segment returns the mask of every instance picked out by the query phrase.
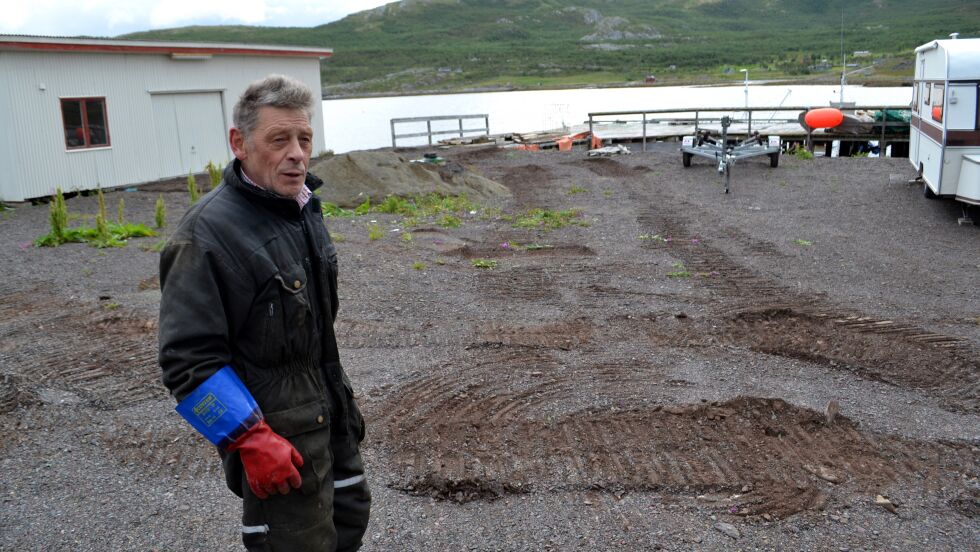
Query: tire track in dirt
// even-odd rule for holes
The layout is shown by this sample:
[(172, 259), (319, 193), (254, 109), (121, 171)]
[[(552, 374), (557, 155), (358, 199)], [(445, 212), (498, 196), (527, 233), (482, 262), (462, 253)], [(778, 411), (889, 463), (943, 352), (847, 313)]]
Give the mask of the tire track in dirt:
[[(734, 503), (741, 515), (769, 515), (781, 517), (825, 504), (831, 484), (819, 477), (820, 468), (855, 486), (877, 485), (924, 470), (924, 460), (939, 458), (946, 469), (968, 472), (979, 457), (966, 445), (945, 444), (933, 445), (887, 437), (868, 439), (847, 418), (839, 417), (829, 425), (823, 415), (773, 399), (743, 398), (713, 404), (656, 406), (643, 403), (652, 386), (664, 383), (655, 367), (627, 362), (579, 367), (564, 365), (547, 348), (502, 346), (474, 356), (469, 363), (445, 366), (436, 374), (392, 391), (389, 400), (368, 408), (372, 425), (382, 428), (377, 443), (390, 445), (395, 474), (390, 486), (407, 492), (462, 502), (496, 498), (509, 493), (600, 490), (610, 492), (641, 491), (676, 492), (735, 492), (747, 485), (753, 489)], [(593, 405), (573, 411), (559, 410), (558, 405), (579, 405), (585, 396)], [(611, 404), (598, 405), (602, 397), (611, 398)]]
[(157, 362), (156, 321), (133, 314), (120, 312), (110, 302), (99, 306), (73, 299), (59, 298), (42, 289), (10, 293), (0, 296), (0, 316), (6, 321), (0, 333), (0, 359), (6, 368), (20, 379), (22, 389), (30, 393), (41, 387), (52, 387), (76, 393), (100, 408), (113, 409), (164, 396)]
[[(900, 386), (922, 389), (937, 398), (950, 410), (973, 413), (980, 412), (980, 353), (967, 339), (935, 333), (905, 322), (871, 317), (853, 309), (833, 305), (825, 298), (815, 294), (803, 295), (734, 261), (732, 255), (691, 233), (688, 220), (681, 214), (689, 207), (675, 198), (663, 198), (638, 214), (637, 221), (645, 232), (663, 237), (668, 241), (650, 240), (643, 246), (663, 250), (682, 261), (697, 283), (721, 294), (715, 318), (689, 324), (686, 330), (651, 328), (651, 338), (659, 343), (683, 346), (708, 345), (703, 336), (711, 335), (720, 342), (747, 347), (760, 352), (815, 362), (835, 368), (849, 370), (864, 378)], [(764, 254), (770, 248), (766, 243), (756, 244), (743, 234), (734, 236), (733, 245), (745, 251)]]

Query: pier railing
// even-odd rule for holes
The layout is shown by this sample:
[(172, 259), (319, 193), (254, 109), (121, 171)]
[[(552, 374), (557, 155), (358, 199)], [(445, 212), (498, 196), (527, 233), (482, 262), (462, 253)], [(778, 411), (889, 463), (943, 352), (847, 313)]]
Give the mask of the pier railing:
[[(397, 147), (397, 139), (402, 138), (427, 137), (429, 146), (433, 144), (433, 136), (456, 135), (460, 138), (464, 137), (464, 133), (482, 133), (482, 135), (489, 135), (489, 114), (474, 114), (470, 115), (454, 115), (423, 117), (399, 118), (390, 119), (392, 142), (392, 147)], [(396, 124), (426, 123), (426, 131), (400, 134), (396, 134)], [(447, 120), (458, 120), (458, 128), (453, 129), (433, 130), (432, 125), (433, 121), (445, 121)], [(483, 119), (483, 128), (464, 128), (464, 123), (462, 122), (467, 119)]]
[[(752, 133), (753, 121), (758, 128), (761, 121), (766, 129), (780, 124), (798, 124), (808, 112), (822, 106), (733, 107), (682, 109), (657, 109), (653, 110), (593, 112), (589, 113), (589, 133), (593, 134), (596, 126), (604, 124), (642, 123), (643, 152), (647, 150), (648, 125), (694, 125), (694, 134), (706, 125), (720, 125), (722, 116), (731, 116), (734, 123), (747, 123), (746, 135)], [(908, 133), (888, 134), (886, 128), (906, 128), (909, 124), (901, 121), (887, 121), (884, 111), (910, 111), (909, 105), (862, 106), (848, 107), (843, 110), (881, 111), (883, 120), (860, 123), (871, 127), (871, 133), (850, 134), (829, 132), (820, 132), (816, 138), (822, 141), (837, 140), (878, 140), (882, 152), (888, 142), (908, 142)], [(805, 145), (812, 152), (814, 148), (814, 130), (800, 126), (801, 136), (805, 136)], [(639, 121), (624, 119), (639, 116)], [(728, 134), (740, 134), (730, 130)]]

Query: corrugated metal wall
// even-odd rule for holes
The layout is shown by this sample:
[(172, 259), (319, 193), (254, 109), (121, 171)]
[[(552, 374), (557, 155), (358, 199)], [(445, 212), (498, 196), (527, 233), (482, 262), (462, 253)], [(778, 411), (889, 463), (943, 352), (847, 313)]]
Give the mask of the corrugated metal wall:
[(0, 201), (15, 199), (7, 189), (13, 189), (18, 173), (17, 162), (13, 148), (10, 143), (14, 138), (12, 131), (11, 114), (11, 108), (9, 100), (10, 83), (8, 63), (9, 56), (4, 52), (0, 52)]
[[(248, 84), (271, 73), (287, 74), (306, 82), (316, 93), (314, 124), (315, 136), (314, 151), (324, 150), (319, 64), (316, 58), (217, 56), (207, 60), (173, 60), (167, 55), (1, 52), (0, 57), (0, 89), (6, 88), (7, 99), (5, 107), (0, 94), (0, 130), (0, 150), (17, 159), (1, 165), (5, 169), (0, 179), (0, 197), (12, 201), (50, 195), (57, 186), (66, 191), (116, 187), (171, 177), (179, 174), (161, 174), (160, 155), (169, 155), (157, 144), (153, 124), (152, 93), (200, 91), (221, 91), (225, 132), (231, 124), (233, 104)], [(105, 97), (111, 147), (66, 151), (60, 99), (66, 97)], [(233, 157), (229, 148), (227, 158), (213, 160), (224, 163)]]

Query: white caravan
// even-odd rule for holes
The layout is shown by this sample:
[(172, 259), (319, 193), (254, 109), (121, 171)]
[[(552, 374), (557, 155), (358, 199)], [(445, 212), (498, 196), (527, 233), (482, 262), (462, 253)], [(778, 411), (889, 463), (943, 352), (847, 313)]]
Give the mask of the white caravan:
[(972, 205), (980, 205), (980, 113), (978, 102), (980, 83), (980, 39), (958, 39), (954, 33), (950, 40), (936, 40), (916, 48), (916, 59), (910, 135), (909, 159), (923, 180), (925, 197), (946, 196)]

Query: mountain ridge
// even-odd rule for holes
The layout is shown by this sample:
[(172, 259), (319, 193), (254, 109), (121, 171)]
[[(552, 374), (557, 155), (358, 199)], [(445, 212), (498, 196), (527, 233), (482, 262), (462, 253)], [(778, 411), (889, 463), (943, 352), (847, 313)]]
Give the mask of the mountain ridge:
[[(648, 75), (655, 75), (657, 84), (723, 83), (742, 79), (738, 68), (747, 68), (755, 81), (787, 79), (805, 82), (837, 82), (841, 71), (841, 31), (848, 60), (868, 69), (848, 77), (849, 82), (879, 82), (893, 84), (910, 81), (914, 46), (958, 31), (962, 38), (980, 35), (980, 3), (970, 0), (878, 0), (867, 2), (784, 0), (574, 0), (572, 5), (554, 0), (402, 0), (350, 15), (338, 21), (313, 27), (185, 27), (128, 34), (124, 38), (282, 44), (333, 48), (336, 55), (323, 66), (324, 95), (350, 95), (472, 90), (642, 84)], [(862, 58), (851, 56), (860, 51), (869, 52)]]

